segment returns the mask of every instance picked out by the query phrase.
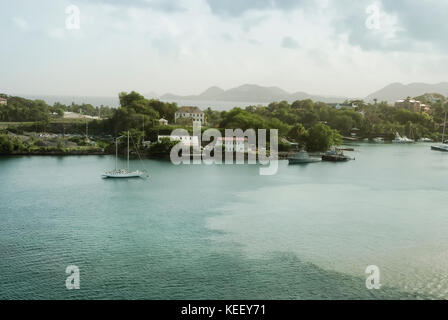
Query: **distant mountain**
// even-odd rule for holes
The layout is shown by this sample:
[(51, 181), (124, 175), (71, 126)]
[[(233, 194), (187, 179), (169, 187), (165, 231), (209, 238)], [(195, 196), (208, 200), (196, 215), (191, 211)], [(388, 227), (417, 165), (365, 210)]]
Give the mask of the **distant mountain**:
[(215, 86), (213, 86), (206, 90), (198, 96), (202, 97), (201, 98), (201, 99), (208, 100), (213, 100), (215, 96), (216, 97), (219, 96), (225, 93), (225, 90)]
[(158, 94), (152, 91), (146, 94), (144, 94), (144, 97), (148, 99), (158, 99), (160, 98)]
[(298, 100), (311, 99), (315, 101), (329, 102), (333, 102), (337, 103), (342, 102), (347, 99), (344, 97), (311, 95), (303, 92), (290, 93), (278, 87), (267, 87), (251, 84), (245, 84), (238, 87), (232, 88), (227, 91), (215, 86), (208, 89), (198, 95), (191, 95), (183, 96), (172, 94), (166, 94), (160, 97), (162, 100), (169, 101), (183, 101), (187, 100), (204, 101), (220, 101), (258, 103), (265, 103), (284, 100), (291, 102)]
[(402, 99), (408, 97), (415, 97), (423, 95), (426, 93), (438, 93), (448, 97), (448, 82), (445, 82), (437, 84), (417, 83), (413, 83), (406, 85), (399, 83), (394, 83), (387, 86), (382, 89), (371, 94), (365, 98), (365, 102), (372, 102), (375, 98), (379, 101), (387, 101), (391, 104), (397, 100)]
[(67, 105), (71, 104), (72, 102), (76, 104), (90, 104), (94, 106), (99, 106), (101, 105), (113, 107), (117, 107), (120, 105), (118, 97), (104, 97), (86, 96), (82, 96), (44, 95), (22, 94), (11, 94), (29, 99), (35, 100), (37, 99), (45, 101), (47, 104), (52, 105), (57, 102)]

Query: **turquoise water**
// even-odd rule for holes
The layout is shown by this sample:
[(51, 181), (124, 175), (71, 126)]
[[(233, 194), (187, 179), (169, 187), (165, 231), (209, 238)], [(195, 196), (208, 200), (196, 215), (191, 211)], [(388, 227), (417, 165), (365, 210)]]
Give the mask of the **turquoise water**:
[[(114, 158), (106, 156), (34, 157), (0, 157), (0, 298), (8, 299), (385, 299), (448, 298), (448, 154), (430, 151), (428, 144), (402, 145), (360, 144), (352, 154), (357, 160), (346, 163), (318, 163), (305, 166), (290, 166), (284, 161), (280, 162), (278, 174), (260, 177), (258, 165), (175, 166), (167, 162), (148, 160), (131, 162), (134, 167), (145, 167), (152, 173), (149, 180), (102, 180), (101, 172), (114, 167)], [(381, 290), (367, 290), (365, 286), (365, 267), (376, 264), (381, 270)], [(69, 264), (80, 267), (81, 290), (65, 289), (65, 269)]]

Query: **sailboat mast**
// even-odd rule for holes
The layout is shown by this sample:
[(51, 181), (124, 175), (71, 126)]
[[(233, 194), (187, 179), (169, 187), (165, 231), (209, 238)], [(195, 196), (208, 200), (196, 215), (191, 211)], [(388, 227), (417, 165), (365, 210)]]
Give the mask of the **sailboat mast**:
[(117, 171), (118, 165), (117, 167), (118, 152), (118, 136), (115, 140), (116, 149), (116, 153), (115, 166), (115, 171)]
[(445, 111), (445, 117), (443, 130), (442, 141), (442, 145), (444, 142), (444, 140), (446, 129), (447, 115), (447, 111)]
[(142, 140), (144, 143), (145, 139), (145, 119), (143, 114), (143, 120), (142, 124), (143, 130), (143, 138)]
[(129, 132), (128, 130), (128, 134), (127, 149), (127, 168), (129, 172)]

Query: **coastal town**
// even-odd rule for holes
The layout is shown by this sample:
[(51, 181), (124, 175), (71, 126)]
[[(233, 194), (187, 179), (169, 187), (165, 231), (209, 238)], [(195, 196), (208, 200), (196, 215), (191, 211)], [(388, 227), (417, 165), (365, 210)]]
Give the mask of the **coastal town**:
[[(222, 147), (225, 152), (246, 153), (258, 153), (256, 142), (249, 141), (248, 137), (226, 136), (223, 129), (276, 129), (279, 133), (278, 149), (280, 158), (287, 158), (290, 153), (304, 149), (311, 152), (325, 152), (340, 145), (345, 141), (368, 141), (373, 143), (394, 142), (403, 142), (396, 139), (404, 137), (411, 142), (430, 142), (442, 140), (444, 126), (443, 109), (446, 103), (445, 96), (434, 94), (426, 94), (418, 98), (405, 97), (392, 104), (381, 102), (366, 103), (362, 100), (346, 101), (346, 103), (323, 103), (310, 100), (296, 101), (290, 104), (285, 101), (271, 103), (267, 105), (249, 106), (244, 109), (236, 108), (229, 111), (203, 110), (194, 106), (176, 106), (178, 104), (147, 99), (135, 92), (119, 94), (121, 107), (117, 108), (77, 105), (65, 106), (59, 103), (49, 106), (43, 101), (34, 101), (2, 94), (0, 98), (0, 149), (1, 154), (102, 154), (113, 153), (114, 138), (122, 132), (130, 131), (133, 142), (130, 153), (135, 155), (136, 150), (149, 157), (166, 157), (171, 147), (179, 142), (192, 148), (204, 150), (207, 143), (192, 135), (193, 124), (199, 124), (203, 129), (212, 128), (220, 130), (223, 136), (216, 140), (215, 146)], [(177, 135), (170, 133), (176, 129), (185, 129), (189, 134)], [(40, 118), (32, 122), (27, 112)]]
[[(448, 183), (448, 47), (446, 43), (448, 1), (424, 0), (309, 1), (305, 0), (124, 0), (24, 1), (0, 1), (1, 28), (0, 123), (0, 299), (15, 315), (29, 299), (33, 308), (55, 303), (98, 300), (100, 313), (120, 311), (130, 316), (138, 304), (151, 319), (296, 319), (309, 310), (312, 315), (333, 309), (346, 316), (356, 303), (372, 305), (369, 300), (448, 300)], [(72, 303), (70, 314), (83, 308), (79, 303)], [(401, 316), (414, 310), (397, 306)], [(135, 299), (131, 310), (122, 306)], [(389, 314), (381, 309), (371, 314)]]

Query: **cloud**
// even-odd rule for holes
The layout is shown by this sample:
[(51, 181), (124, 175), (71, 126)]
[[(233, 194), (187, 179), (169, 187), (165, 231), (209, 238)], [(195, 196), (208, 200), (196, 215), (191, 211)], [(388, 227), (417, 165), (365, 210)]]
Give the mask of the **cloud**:
[(283, 36), (282, 42), (281, 44), (283, 48), (293, 49), (297, 49), (299, 46), (298, 42), (293, 38), (289, 36), (285, 36), (284, 38)]
[(226, 16), (241, 16), (246, 12), (250, 10), (267, 10), (271, 9), (288, 10), (309, 5), (312, 2), (309, 0), (206, 0), (211, 9), (214, 14)]
[(109, 4), (107, 5), (126, 7), (145, 8), (149, 8), (165, 12), (178, 12), (185, 11), (185, 9), (182, 5), (180, 0), (121, 0), (90, 0), (88, 4), (94, 3)]
[(66, 38), (65, 37), (65, 30), (62, 28), (54, 28), (48, 31), (48, 36), (53, 39), (58, 39), (58, 40)]
[(399, 35), (401, 37), (405, 40), (411, 39), (424, 42), (431, 42), (446, 49), (447, 48), (446, 39), (446, 35), (448, 32), (448, 25), (446, 22), (446, 14), (448, 11), (448, 1), (443, 1), (429, 0), (425, 1), (407, 0), (396, 0), (392, 1), (383, 1), (383, 6), (385, 10), (394, 14), (403, 28)]
[(20, 17), (16, 17), (12, 18), (14, 25), (20, 29), (24, 31), (26, 31), (30, 28), (28, 23), (24, 18)]
[[(422, 52), (432, 48), (444, 51), (448, 48), (445, 40), (448, 29), (446, 22), (446, 13), (448, 9), (448, 3), (436, 0), (407, 0), (381, 1), (363, 0), (357, 1), (342, 0), (338, 1), (331, 1), (329, 9), (335, 28), (335, 33), (344, 33), (348, 35), (348, 39), (351, 44), (359, 46), (364, 50), (397, 51), (415, 51)], [(368, 24), (374, 13), (367, 9), (375, 6), (379, 9), (378, 16), (379, 28), (368, 28)], [(345, 12), (342, 16), (337, 14), (344, 8)]]
[[(113, 94), (124, 89), (188, 94), (201, 91), (212, 83), (224, 87), (232, 87), (244, 83), (279, 86), (291, 91), (299, 90), (314, 93), (354, 96), (365, 95), (389, 82), (434, 82), (445, 81), (448, 67), (445, 42), (446, 28), (443, 13), (448, 11), (448, 5), (436, 0), (296, 0), (177, 0), (173, 1), (165, 0), (80, 0), (62, 1), (46, 0), (42, 2), (18, 1), (10, 4), (0, 3), (0, 12), (9, 18), (0, 21), (0, 34), (5, 44), (5, 50), (0, 50), (0, 61), (9, 61), (3, 72), (3, 81), (16, 91), (61, 93), (74, 90), (81, 94), (98, 95)], [(82, 27), (78, 32), (64, 30), (66, 3), (78, 5), (81, 11)], [(381, 7), (380, 28), (369, 29), (365, 23), (370, 14), (366, 8), (376, 2)], [(48, 67), (55, 71), (43, 80), (41, 74), (47, 71)], [(358, 81), (360, 74), (369, 74), (363, 81)], [(24, 82), (24, 78), (41, 80)], [(62, 46), (58, 39), (66, 40)]]

